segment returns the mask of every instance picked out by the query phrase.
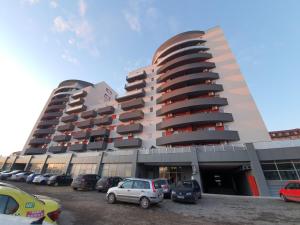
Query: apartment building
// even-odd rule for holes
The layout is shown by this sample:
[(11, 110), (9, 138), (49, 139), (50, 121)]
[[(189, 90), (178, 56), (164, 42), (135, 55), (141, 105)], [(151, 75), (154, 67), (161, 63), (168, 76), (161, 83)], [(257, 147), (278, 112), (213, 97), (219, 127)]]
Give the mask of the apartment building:
[(62, 81), (52, 92), (25, 145), (21, 155), (1, 159), (2, 168), (17, 168), (60, 173), (65, 172), (75, 175), (82, 173), (98, 173), (104, 176), (112, 175), (146, 177), (165, 177), (174, 182), (192, 177), (200, 182), (204, 192), (255, 195), (271, 195), (287, 179), (300, 179), (300, 172), (296, 169), (288, 171), (289, 176), (280, 175), (280, 171), (265, 171), (262, 165), (276, 163), (289, 163), (295, 168), (300, 165), (298, 147), (285, 144), (285, 149), (280, 149), (272, 144), (271, 139), (234, 56), (231, 51), (221, 28), (217, 27), (204, 31), (190, 31), (179, 34), (164, 42), (154, 53), (151, 65), (136, 69), (126, 76), (125, 95), (120, 96), (104, 82), (93, 84), (85, 81), (73, 80)]

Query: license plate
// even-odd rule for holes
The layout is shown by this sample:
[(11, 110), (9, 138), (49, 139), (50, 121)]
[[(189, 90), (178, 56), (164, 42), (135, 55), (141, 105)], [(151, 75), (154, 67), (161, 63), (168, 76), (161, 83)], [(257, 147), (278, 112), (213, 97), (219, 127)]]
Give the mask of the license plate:
[(182, 199), (184, 199), (184, 196), (177, 196), (177, 198)]

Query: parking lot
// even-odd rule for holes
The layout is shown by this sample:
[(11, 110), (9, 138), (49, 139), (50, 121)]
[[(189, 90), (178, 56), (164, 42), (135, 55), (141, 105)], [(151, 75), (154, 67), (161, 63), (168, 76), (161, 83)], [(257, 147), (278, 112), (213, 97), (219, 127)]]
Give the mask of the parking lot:
[(278, 199), (267, 199), (233, 196), (209, 195), (205, 194), (197, 205), (174, 203), (169, 200), (164, 200), (164, 202), (147, 210), (143, 210), (138, 205), (123, 203), (119, 203), (112, 205), (106, 203), (105, 198), (105, 194), (94, 191), (74, 191), (69, 187), (55, 187), (41, 186), (23, 183), (9, 182), (28, 192), (34, 194), (46, 195), (58, 199), (63, 207), (63, 211), (59, 223), (61, 225), (91, 225), (95, 224), (114, 225), (126, 224), (137, 225), (150, 225), (157, 224), (164, 225), (189, 224), (218, 225), (257, 224), (261, 225), (282, 224), (289, 225), (296, 224), (300, 224), (300, 204), (291, 202), (285, 203)]

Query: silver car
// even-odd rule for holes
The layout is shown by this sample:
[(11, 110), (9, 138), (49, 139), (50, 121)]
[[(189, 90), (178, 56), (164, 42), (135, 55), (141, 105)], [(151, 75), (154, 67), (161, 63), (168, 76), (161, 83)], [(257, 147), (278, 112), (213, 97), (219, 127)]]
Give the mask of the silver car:
[(107, 193), (107, 199), (108, 203), (112, 204), (118, 201), (128, 202), (140, 204), (141, 207), (145, 209), (148, 208), (152, 204), (156, 204), (163, 201), (163, 193), (161, 189), (155, 189), (155, 180), (147, 179), (131, 178), (127, 178), (124, 182), (120, 182), (118, 186), (110, 188)]

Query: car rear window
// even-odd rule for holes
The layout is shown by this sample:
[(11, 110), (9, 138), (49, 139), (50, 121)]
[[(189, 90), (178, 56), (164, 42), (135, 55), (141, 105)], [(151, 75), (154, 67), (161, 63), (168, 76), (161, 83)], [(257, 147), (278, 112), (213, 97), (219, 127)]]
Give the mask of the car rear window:
[(192, 182), (188, 181), (183, 181), (185, 182), (178, 182), (177, 186), (180, 187), (188, 188), (192, 188)]
[(133, 189), (150, 189), (150, 183), (147, 181), (135, 180), (133, 184)]
[(155, 188), (162, 188), (162, 185), (167, 185), (168, 184), (167, 180), (155, 180), (154, 183)]

